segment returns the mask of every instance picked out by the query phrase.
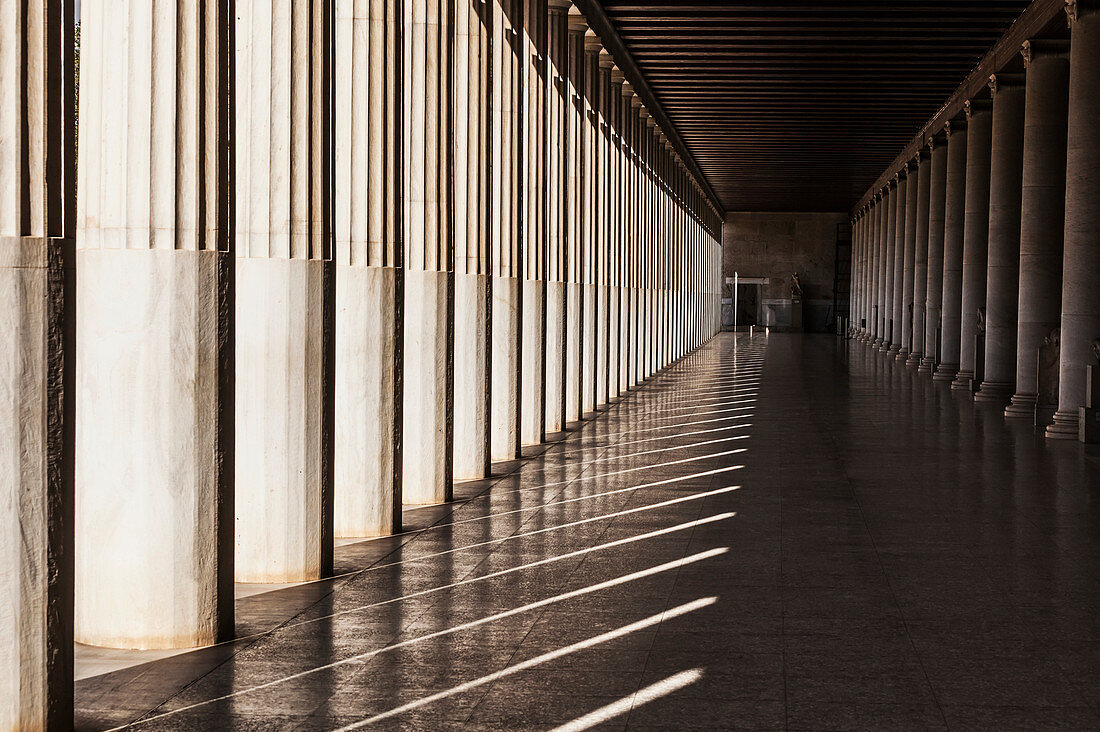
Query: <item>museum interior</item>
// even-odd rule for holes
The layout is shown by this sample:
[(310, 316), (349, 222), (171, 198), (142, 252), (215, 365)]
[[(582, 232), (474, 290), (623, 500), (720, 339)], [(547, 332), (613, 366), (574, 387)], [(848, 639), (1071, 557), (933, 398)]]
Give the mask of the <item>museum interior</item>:
[(78, 730), (1097, 729), (1100, 716), (1100, 0), (0, 0), (0, 730)]

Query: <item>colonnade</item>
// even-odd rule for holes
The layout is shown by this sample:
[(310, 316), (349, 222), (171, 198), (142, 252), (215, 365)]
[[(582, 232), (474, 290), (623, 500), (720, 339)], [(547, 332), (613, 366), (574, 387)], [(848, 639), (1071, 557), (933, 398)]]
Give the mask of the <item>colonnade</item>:
[(1100, 349), (1100, 103), (1094, 91), (1100, 76), (1100, 3), (1090, 0), (1066, 2), (1070, 38), (1035, 38), (1022, 43), (1023, 73), (1014, 73), (1009, 66), (991, 75), (986, 92), (965, 101), (964, 113), (927, 136), (926, 145), (882, 187), (870, 192), (855, 214), (853, 335), (959, 390), (971, 390), (975, 400), (1004, 405), (1006, 417), (1035, 417), (1039, 404), (1038, 355), (1042, 346), (1058, 348), (1057, 409), (1044, 433), (1051, 438), (1078, 439), (1089, 365), (1095, 367)]
[(192, 647), (232, 638), (234, 582), (304, 582), (332, 574), (334, 540), (400, 531), (402, 505), (447, 502), (454, 481), (488, 477), (492, 466), (601, 409), (720, 330), (720, 213), (577, 7), (561, 0), (289, 0), (282, 2), (83, 0), (81, 15), (78, 175), (72, 1), (0, 0), (0, 420), (1, 614), (0, 727), (64, 726), (71, 712), (72, 640), (125, 648)]

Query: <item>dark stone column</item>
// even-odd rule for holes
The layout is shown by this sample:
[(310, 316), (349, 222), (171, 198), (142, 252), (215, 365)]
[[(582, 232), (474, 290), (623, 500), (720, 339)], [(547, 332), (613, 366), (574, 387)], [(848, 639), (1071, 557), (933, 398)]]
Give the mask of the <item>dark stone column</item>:
[(939, 329), (942, 307), (944, 258), (944, 249), (947, 155), (948, 151), (944, 140), (929, 138), (930, 158), (929, 223), (928, 222), (926, 289), (924, 323), (923, 356), (918, 371), (931, 374), (940, 355), (937, 351), (937, 333)]
[(978, 331), (978, 311), (985, 308), (989, 207), (992, 106), (989, 100), (969, 100), (967, 104), (968, 129), (963, 257), (960, 353), (960, 369), (951, 387), (955, 389), (967, 389), (974, 375), (975, 361), (975, 336)]
[(917, 156), (918, 171), (917, 178), (915, 235), (913, 273), (911, 340), (909, 357), (906, 362), (907, 366), (916, 368), (920, 364), (924, 351), (924, 341), (925, 329), (924, 325), (927, 282), (930, 180), (931, 176), (931, 157), (927, 154)]
[(1068, 43), (1061, 41), (1031, 41), (1023, 44), (1027, 78), (1023, 152), (1016, 371), (1016, 392), (1004, 415), (1033, 418), (1037, 397), (1037, 352), (1046, 337), (1060, 325), (1061, 289), (1066, 177), (1066, 143), (1069, 77)]
[(911, 349), (913, 326), (914, 281), (917, 219), (917, 203), (919, 183), (919, 169), (916, 163), (909, 163), (906, 168), (907, 173), (904, 222), (898, 222), (904, 226), (899, 229), (904, 232), (904, 247), (902, 252), (901, 329), (900, 349), (898, 353), (898, 360), (906, 361)]
[(1007, 402), (1015, 390), (1017, 316), (1019, 271), (1020, 212), (1024, 117), (1024, 79), (1022, 75), (998, 74), (990, 77), (990, 88), (994, 99), (991, 143), (990, 194), (986, 297), (987, 306), (984, 374), (980, 390), (975, 397), (978, 401)]
[(895, 177), (886, 194), (886, 211), (884, 236), (885, 240), (883, 268), (883, 289), (880, 316), (882, 323), (882, 341), (879, 351), (888, 352), (893, 343), (893, 312), (895, 271), (893, 266), (896, 252), (896, 226), (899, 192), (899, 175)]
[(944, 254), (943, 266), (940, 363), (936, 365), (935, 380), (952, 381), (959, 370), (960, 351), (962, 273), (965, 206), (967, 152), (968, 138), (965, 121), (951, 121), (947, 127), (947, 155), (945, 197)]
[(880, 347), (884, 341), (885, 337), (884, 325), (885, 269), (886, 238), (888, 206), (888, 189), (884, 189), (876, 194), (875, 217), (873, 223), (875, 238), (873, 276), (874, 280), (872, 314), (873, 329), (874, 337), (871, 343), (874, 348)]
[(1080, 408), (1085, 404), (1086, 365), (1098, 362), (1095, 350), (1100, 344), (1100, 189), (1100, 77), (1100, 4), (1094, 0), (1076, 0), (1067, 7), (1071, 22), (1071, 37), (1067, 147), (1066, 196), (1061, 314), (1059, 408), (1047, 433), (1048, 437), (1071, 438), (1077, 435)]
[(904, 266), (906, 213), (909, 185), (909, 169), (908, 164), (903, 168), (904, 176), (899, 175), (897, 180), (896, 211), (894, 234), (892, 295), (891, 300), (892, 326), (891, 324), (889, 354), (896, 356), (902, 351), (903, 321), (905, 313), (904, 303)]

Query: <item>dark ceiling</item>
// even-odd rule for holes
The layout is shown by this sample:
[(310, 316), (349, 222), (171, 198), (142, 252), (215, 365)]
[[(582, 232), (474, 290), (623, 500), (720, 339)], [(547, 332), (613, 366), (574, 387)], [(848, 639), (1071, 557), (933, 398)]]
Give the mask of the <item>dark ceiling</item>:
[(601, 0), (602, 7), (727, 211), (848, 211), (1028, 5), (1028, 0), (804, 0), (681, 2), (670, 0)]

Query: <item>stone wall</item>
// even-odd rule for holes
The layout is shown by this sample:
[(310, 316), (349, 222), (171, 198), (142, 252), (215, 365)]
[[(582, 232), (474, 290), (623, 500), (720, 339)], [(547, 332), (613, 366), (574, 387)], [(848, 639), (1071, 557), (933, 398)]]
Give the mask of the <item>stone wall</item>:
[(806, 330), (825, 331), (833, 329), (833, 288), (837, 225), (847, 221), (846, 213), (742, 213), (728, 213), (722, 228), (723, 278), (733, 277), (735, 271), (743, 278), (768, 278), (761, 291), (761, 323), (783, 328), (790, 326), (791, 274), (798, 272), (803, 290), (803, 323)]

